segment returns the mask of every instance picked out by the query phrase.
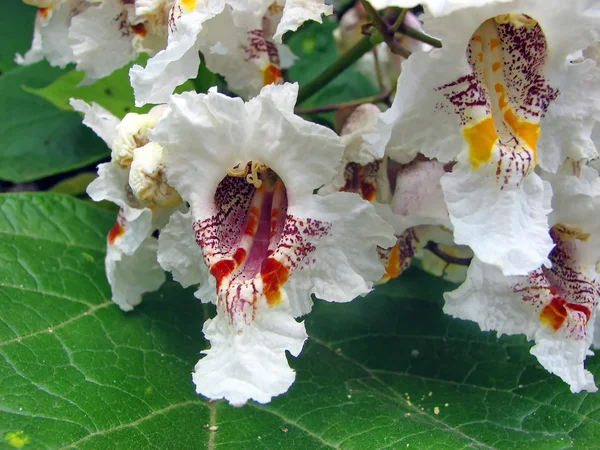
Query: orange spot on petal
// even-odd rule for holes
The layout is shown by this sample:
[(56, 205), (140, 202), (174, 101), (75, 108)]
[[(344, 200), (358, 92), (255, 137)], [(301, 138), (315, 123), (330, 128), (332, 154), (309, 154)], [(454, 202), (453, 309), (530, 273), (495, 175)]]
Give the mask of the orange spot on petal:
[(490, 41), (490, 46), (491, 50), (493, 50), (500, 45), (501, 45), (501, 43), (500, 39), (494, 38), (493, 37)]
[(46, 8), (48, 7), (44, 8), (39, 8), (39, 14), (42, 16), (40, 17), (46, 18), (48, 15), (50, 11), (50, 8)]
[(502, 63), (500, 62), (494, 62), (492, 65), (492, 71), (496, 72), (497, 71), (502, 67)]
[(387, 280), (395, 278), (400, 275), (400, 268), (401, 264), (400, 257), (400, 244), (397, 242), (391, 250), (389, 257), (387, 266), (385, 268), (386, 272), (383, 278), (387, 279)]
[(137, 35), (142, 36), (140, 37), (145, 37), (147, 33), (146, 27), (145, 27), (144, 23), (138, 23), (140, 24), (131, 25), (132, 31)]
[(277, 65), (269, 64), (263, 71), (263, 84), (265, 85), (277, 83), (282, 81), (283, 79), (282, 75), (281, 70)]
[(562, 325), (567, 316), (567, 311), (565, 307), (565, 300), (560, 297), (554, 297), (548, 305), (544, 307), (539, 316), (540, 317), (540, 321), (551, 328), (555, 331), (559, 329)]
[(261, 275), (263, 282), (263, 292), (269, 305), (273, 306), (281, 301), (281, 288), (287, 281), (290, 274), (289, 269), (280, 262), (274, 258), (268, 257), (263, 263), (261, 269)]

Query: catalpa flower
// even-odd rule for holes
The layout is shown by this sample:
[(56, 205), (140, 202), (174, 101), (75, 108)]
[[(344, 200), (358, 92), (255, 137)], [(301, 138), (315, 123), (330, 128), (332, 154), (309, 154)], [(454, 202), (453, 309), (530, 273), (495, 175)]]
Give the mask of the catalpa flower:
[(255, 0), (251, 2), (241, 2), (221, 0), (211, 0), (204, 2), (177, 0), (171, 12), (169, 37), (167, 48), (149, 60), (145, 68), (137, 65), (132, 68), (130, 74), (137, 105), (166, 102), (176, 87), (197, 74), (201, 53), (208, 68), (224, 76), (233, 91), (246, 98), (256, 95), (264, 85), (283, 82), (281, 69), (289, 66), (294, 61), (293, 53), (281, 42), (284, 32), (297, 29), (305, 20), (315, 20), (321, 22), (321, 14), (331, 14), (333, 8), (324, 4), (322, 0), (295, 1), (289, 0), (278, 2)]
[(71, 99), (71, 104), (75, 109), (85, 114), (84, 123), (95, 131), (112, 150), (112, 162), (98, 165), (98, 177), (87, 187), (87, 192), (94, 201), (108, 200), (118, 205), (120, 209), (117, 219), (107, 236), (107, 253), (105, 261), (106, 274), (112, 290), (112, 299), (121, 309), (128, 311), (141, 302), (143, 294), (158, 289), (165, 279), (164, 273), (157, 261), (158, 243), (152, 232), (163, 228), (174, 211), (185, 208), (179, 195), (166, 181), (163, 170), (162, 149), (159, 145), (148, 141), (147, 132), (155, 125), (165, 109), (164, 105), (157, 106), (147, 114), (129, 113), (122, 121), (96, 104), (89, 105), (80, 100)]
[(90, 83), (109, 74), (133, 60), (141, 53), (152, 55), (166, 46), (167, 40), (169, 10), (173, 4), (172, 0), (138, 0), (134, 1), (116, 0), (57, 0), (51, 1), (35, 0), (26, 2), (40, 7), (36, 17), (32, 48), (24, 56), (16, 55), (16, 61), (21, 64), (30, 64), (45, 58), (53, 65), (63, 67), (70, 63), (75, 63), (78, 70), (84, 71), (86, 76), (83, 83)]
[(577, 160), (598, 154), (589, 136), (599, 117), (599, 77), (592, 61), (572, 62), (570, 57), (598, 39), (600, 12), (584, 2), (511, 1), (481, 1), (468, 6), (463, 2), (448, 2), (446, 10), (438, 8), (445, 15), (424, 20), (429, 32), (443, 39), (443, 48), (426, 53), (416, 53), (404, 64), (397, 91), (404, 93), (381, 118), (376, 144), (412, 148), (443, 163), (456, 161), (453, 171), (442, 178), (442, 186), (457, 243), (469, 245), (481, 261), (501, 267), (503, 274), (524, 274), (549, 261), (547, 256), (554, 244), (548, 232), (548, 215), (550, 211), (551, 187), (534, 172), (536, 165), (554, 173), (567, 157)]
[(247, 102), (211, 91), (207, 94), (186, 93), (170, 97), (168, 110), (150, 135), (152, 140), (164, 147), (165, 169), (169, 181), (191, 206), (191, 217), (175, 215), (162, 236), (172, 241), (194, 229), (196, 242), (202, 249), (203, 263), (198, 252), (187, 252), (181, 257), (159, 254), (160, 260), (189, 283), (188, 273), (193, 270), (198, 282), (206, 285), (198, 266), (206, 263), (215, 287), (212, 293), (204, 292), (204, 301), (217, 301), (217, 316), (204, 324), (204, 333), (211, 345), (197, 365), (193, 376), (197, 392), (211, 399), (225, 398), (237, 406), (251, 399), (264, 403), (287, 390), (296, 376), (286, 360), (286, 350), (297, 357), (306, 338), (305, 325), (293, 319), (309, 312), (312, 306), (311, 294), (328, 301), (345, 302), (368, 292), (385, 271), (378, 259), (376, 246), (389, 247), (395, 243), (391, 228), (376, 215), (373, 206), (355, 194), (337, 192), (326, 196), (314, 195), (313, 191), (334, 177), (344, 150), (336, 134), (327, 128), (305, 121), (293, 113), (298, 87), (294, 84), (264, 86), (259, 96)]
[(592, 374), (584, 369), (584, 361), (591, 353), (589, 349), (593, 340), (596, 308), (600, 299), (600, 275), (597, 271), (600, 243), (600, 179), (595, 169), (566, 162), (569, 167), (574, 166), (579, 175), (545, 175), (551, 181), (554, 192), (550, 220), (552, 227), (550, 233), (555, 245), (549, 257), (553, 267), (540, 267), (522, 276), (504, 276), (498, 268), (475, 259), (469, 268), (466, 282), (458, 290), (446, 294), (445, 312), (460, 318), (476, 321), (483, 330), (495, 330), (502, 334), (524, 334), (536, 344), (530, 349), (542, 366), (568, 383), (573, 393), (583, 390), (593, 392), (597, 390)]

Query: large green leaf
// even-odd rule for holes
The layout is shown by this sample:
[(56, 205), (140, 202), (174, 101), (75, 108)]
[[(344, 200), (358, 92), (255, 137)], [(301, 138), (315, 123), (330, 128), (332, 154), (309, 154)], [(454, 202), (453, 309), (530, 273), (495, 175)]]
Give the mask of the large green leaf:
[[(149, 104), (139, 108), (135, 106), (133, 89), (130, 84), (129, 71), (133, 64), (146, 65), (147, 55), (141, 55), (136, 61), (116, 70), (111, 74), (92, 83), (94, 84), (79, 86), (84, 77), (84, 72), (73, 70), (66, 73), (47, 86), (38, 89), (25, 87), (26, 91), (44, 98), (63, 110), (72, 111), (69, 100), (75, 98), (90, 102), (95, 102), (103, 107), (119, 118), (130, 112), (143, 113), (149, 111), (153, 105)], [(174, 91), (178, 93), (194, 89), (192, 82), (188, 80)]]
[(84, 77), (84, 72), (71, 70), (47, 86), (39, 89), (26, 88), (25, 90), (46, 99), (62, 110), (73, 111), (69, 103), (70, 98), (77, 98), (89, 102), (96, 102), (116, 116), (121, 118), (130, 111), (141, 112), (147, 112), (153, 105), (147, 105), (141, 108), (135, 108), (133, 91), (129, 81), (129, 71), (131, 64), (117, 70), (108, 76), (98, 80), (92, 84), (79, 86)]
[(18, 67), (14, 60), (16, 53), (24, 54), (30, 48), (33, 37), (33, 32), (35, 16), (37, 8), (25, 4), (20, 0), (5, 0), (0, 3), (0, 30), (2, 30), (2, 39), (0, 39), (0, 72), (6, 72), (16, 67)]
[(81, 123), (81, 115), (75, 112), (61, 110), (46, 100), (25, 91), (22, 86), (35, 89), (44, 87), (51, 83), (66, 72), (49, 66), (45, 61), (29, 66), (17, 68), (0, 77), (0, 96), (2, 103), (0, 110), (0, 145), (3, 149), (0, 153), (0, 179), (16, 182), (30, 181), (85, 166), (108, 155), (110, 150), (95, 134)]
[[(267, 405), (251, 404), (235, 409), (222, 402), (209, 403), (194, 393), (190, 372), (206, 344), (201, 338), (201, 326), (207, 312), (189, 291), (168, 282), (157, 294), (149, 295), (133, 313), (123, 313), (109, 301), (109, 290), (103, 274), (104, 236), (115, 216), (86, 203), (56, 194), (14, 194), (0, 196), (0, 260), (4, 263), (0, 272), (0, 441), (8, 448), (111, 448), (338, 449), (461, 448), (539, 449), (596, 448), (600, 433), (600, 395), (570, 393), (566, 385), (540, 368), (528, 352), (529, 346), (522, 337), (496, 339), (493, 334), (480, 332), (475, 324), (451, 319), (441, 312), (441, 292), (452, 286), (414, 270), (365, 297), (343, 305), (318, 302), (306, 323), (311, 337), (299, 358), (289, 360), (297, 371), (297, 380), (289, 392)], [(600, 374), (599, 364), (593, 357), (588, 365), (593, 373)]]

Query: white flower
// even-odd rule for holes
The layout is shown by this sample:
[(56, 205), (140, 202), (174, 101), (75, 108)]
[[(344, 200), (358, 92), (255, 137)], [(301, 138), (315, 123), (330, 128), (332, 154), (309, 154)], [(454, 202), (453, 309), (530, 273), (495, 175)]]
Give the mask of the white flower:
[[(179, 225), (172, 221), (167, 228), (171, 241), (177, 234), (176, 227), (184, 227), (183, 234), (192, 226), (216, 288), (204, 301), (217, 300), (217, 316), (203, 326), (211, 347), (197, 364), (193, 378), (198, 392), (212, 399), (224, 398), (238, 406), (251, 399), (264, 403), (287, 390), (295, 377), (286, 360), (285, 350), (297, 356), (306, 337), (303, 324), (293, 319), (311, 311), (311, 293), (328, 301), (345, 302), (368, 292), (384, 270), (377, 257), (376, 246), (389, 247), (395, 242), (391, 228), (375, 215), (374, 207), (355, 194), (337, 193), (325, 196), (314, 195), (313, 191), (333, 177), (342, 156), (343, 147), (332, 131), (293, 115), (298, 85), (265, 86), (257, 97), (245, 103), (240, 99), (227, 97), (212, 90), (207, 94), (186, 93), (170, 97), (168, 110), (149, 137), (163, 147), (166, 171), (169, 181), (191, 206), (192, 219), (174, 216)], [(192, 269), (197, 277), (203, 276), (198, 253), (186, 252), (178, 263), (173, 256), (158, 255), (179, 278), (191, 282), (185, 273)]]
[(513, 1), (448, 2), (451, 14), (424, 20), (427, 31), (443, 39), (443, 48), (426, 53), (416, 53), (404, 64), (397, 91), (404, 93), (381, 118), (378, 136), (373, 136), (377, 146), (391, 145), (412, 148), (443, 163), (457, 161), (452, 172), (442, 177), (442, 185), (457, 243), (469, 245), (480, 260), (500, 267), (504, 274), (523, 274), (548, 261), (547, 256), (553, 245), (548, 232), (548, 217), (552, 188), (533, 171), (537, 165), (554, 173), (567, 156), (577, 160), (597, 154), (589, 134), (599, 117), (599, 77), (592, 61), (572, 63), (570, 56), (598, 39), (599, 11), (585, 8), (584, 2)]
[(69, 28), (72, 17), (86, 10), (90, 5), (84, 0), (59, 0), (39, 9), (36, 15), (33, 40), (31, 49), (22, 57), (19, 53), (15, 57), (15, 61), (20, 64), (31, 64), (46, 58), (51, 65), (63, 67), (74, 61), (73, 53), (68, 41)]
[(545, 175), (552, 183), (554, 191), (551, 235), (556, 246), (550, 254), (551, 268), (541, 267), (521, 276), (504, 276), (498, 268), (475, 259), (469, 268), (466, 282), (457, 290), (445, 295), (446, 301), (445, 312), (457, 317), (476, 321), (483, 330), (496, 330), (500, 334), (523, 334), (536, 342), (530, 351), (547, 370), (557, 375), (570, 385), (572, 392), (597, 390), (591, 373), (584, 369), (584, 360), (591, 354), (589, 350), (593, 337), (596, 307), (600, 298), (600, 276), (596, 269), (600, 254), (600, 179), (596, 170), (581, 166), (579, 175)]
[(321, 20), (321, 14), (333, 12), (331, 6), (326, 6), (322, 0), (287, 0), (280, 3), (269, 0), (238, 1), (234, 0), (208, 0), (203, 2), (178, 0), (174, 5), (171, 16), (168, 46), (148, 61), (145, 69), (136, 64), (130, 71), (131, 82), (135, 92), (136, 105), (165, 102), (177, 86), (197, 75), (201, 52), (209, 69), (224, 76), (230, 88), (245, 99), (257, 95), (263, 85), (284, 82), (280, 71), (293, 61), (291, 51), (280, 42), (284, 32), (295, 29), (306, 20)]
[(49, 3), (38, 11), (36, 19), (32, 48), (25, 56), (17, 55), (15, 60), (21, 64), (30, 64), (46, 57), (51, 65), (63, 67), (70, 63), (75, 63), (78, 70), (85, 71), (84, 85), (108, 75), (136, 58), (139, 53), (153, 54), (166, 46), (168, 26), (168, 14), (173, 0), (138, 0), (134, 3), (117, 0), (88, 1), (82, 0), (60, 0)]
[(107, 253), (105, 261), (106, 274), (112, 290), (112, 299), (121, 309), (128, 311), (141, 302), (143, 294), (158, 289), (165, 279), (164, 273), (157, 261), (158, 242), (152, 233), (163, 228), (172, 213), (183, 206), (178, 194), (166, 181), (161, 157), (162, 149), (155, 143), (147, 142), (148, 123), (156, 123), (155, 117), (165, 110), (161, 104), (145, 115), (131, 114), (120, 120), (96, 104), (89, 105), (80, 100), (71, 99), (71, 105), (77, 110), (84, 113), (84, 123), (91, 128), (105, 141), (116, 157), (112, 162), (98, 165), (98, 177), (88, 187), (87, 192), (94, 201), (108, 200), (118, 205), (120, 209), (116, 222), (109, 232), (107, 238)]
[(264, 85), (283, 82), (279, 50), (269, 33), (269, 22), (273, 19), (270, 14), (266, 15), (260, 25), (252, 26), (235, 26), (235, 12), (228, 5), (224, 11), (205, 23), (205, 33), (199, 46), (208, 68), (212, 71), (223, 75), (227, 81), (228, 87), (243, 98), (247, 98), (257, 95)]

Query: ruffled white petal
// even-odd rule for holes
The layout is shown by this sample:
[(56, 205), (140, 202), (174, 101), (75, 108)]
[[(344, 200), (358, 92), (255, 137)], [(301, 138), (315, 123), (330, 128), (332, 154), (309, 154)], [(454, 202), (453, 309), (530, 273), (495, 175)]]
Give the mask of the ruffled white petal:
[(547, 255), (554, 246), (548, 232), (548, 220), (552, 191), (549, 183), (543, 181), (535, 174), (531, 174), (524, 178), (518, 187), (502, 191), (488, 178), (475, 173), (460, 163), (450, 173), (441, 178), (441, 183), (453, 226), (456, 243), (470, 246), (479, 259), (489, 264), (494, 264), (501, 268), (505, 275), (524, 274), (548, 262)]
[(203, 260), (201, 248), (197, 245), (192, 225), (193, 221), (191, 215), (191, 211), (185, 214), (178, 212), (174, 212), (171, 216), (168, 224), (161, 230), (158, 242), (158, 262), (164, 270), (169, 271), (173, 274), (173, 278), (184, 287), (207, 282), (209, 277), (208, 270)]
[(51, 65), (55, 66), (64, 67), (68, 64), (74, 62), (74, 55), (69, 43), (68, 37), (70, 24), (73, 16), (89, 6), (84, 0), (63, 0), (52, 9), (50, 18), (45, 26), (41, 27), (40, 31), (42, 38), (42, 46), (44, 55)]
[(322, 0), (286, 0), (284, 6), (283, 15), (278, 25), (273, 38), (276, 43), (281, 43), (284, 34), (288, 31), (296, 31), (298, 27), (308, 20), (316, 21), (322, 24), (322, 15), (330, 15), (333, 11), (333, 7), (327, 4)]
[[(437, 88), (458, 78), (471, 70), (466, 61), (459, 63), (454, 59), (443, 58), (439, 51), (434, 50), (429, 53), (414, 53), (402, 66), (402, 71), (398, 80), (397, 89), (404, 94), (397, 97), (390, 109), (382, 113), (376, 126), (377, 132), (368, 136), (376, 151), (381, 153), (386, 151), (386, 145), (391, 149), (410, 149), (410, 153), (419, 152), (430, 158), (436, 158), (442, 162), (451, 162), (466, 145), (460, 130), (460, 119), (458, 115), (439, 110), (439, 105), (443, 100), (443, 96), (435, 94)], [(400, 160), (405, 159), (388, 152), (391, 157)]]
[(241, 406), (251, 399), (261, 403), (268, 403), (272, 397), (286, 392), (295, 379), (295, 372), (287, 365), (286, 350), (295, 357), (299, 354), (307, 337), (303, 323), (298, 323), (289, 315), (279, 311), (260, 311), (252, 323), (239, 332), (228, 322), (227, 315), (220, 311), (214, 319), (209, 319), (205, 324), (203, 330), (206, 338), (210, 341), (211, 348), (203, 352), (205, 356), (196, 364), (193, 378), (197, 392), (211, 399), (225, 399), (235, 406)]
[(95, 201), (107, 200), (116, 204), (123, 209), (124, 216), (129, 222), (133, 222), (140, 218), (144, 223), (148, 223), (147, 227), (149, 233), (151, 228), (152, 218), (152, 211), (142, 205), (137, 203), (134, 195), (129, 195), (128, 179), (129, 175), (127, 170), (121, 169), (110, 163), (98, 164), (98, 177), (88, 185), (87, 192), (90, 197)]
[[(156, 239), (151, 236), (145, 238), (132, 254), (125, 254), (117, 245), (107, 245), (107, 253), (105, 261), (106, 273), (112, 292), (112, 299), (123, 311), (129, 311), (141, 302), (143, 294), (157, 290), (165, 280), (165, 275), (156, 260), (156, 255), (158, 244)], [(134, 231), (127, 230), (122, 238), (129, 240), (125, 235)]]
[(122, 3), (114, 1), (106, 1), (96, 6), (92, 6), (82, 13), (72, 18), (69, 30), (69, 43), (72, 49), (74, 58), (78, 69), (84, 71), (86, 75), (81, 84), (88, 84), (111, 73), (134, 59), (136, 54), (132, 46), (131, 32), (127, 20), (127, 13)]
[(568, 63), (559, 83), (557, 83), (560, 93), (556, 99), (551, 103), (546, 115), (541, 122), (542, 131), (539, 138), (538, 145), (540, 149), (539, 156), (539, 165), (544, 169), (555, 173), (566, 158), (570, 158), (577, 161), (581, 159), (590, 159), (600, 156), (594, 143), (592, 133), (594, 128), (600, 120), (600, 72), (593, 61), (588, 60), (578, 63)]
[(578, 168), (580, 172), (579, 176), (569, 175), (552, 175), (544, 172), (543, 177), (552, 183), (554, 194), (552, 200), (553, 210), (549, 217), (551, 225), (560, 224), (578, 230), (586, 236), (585, 260), (589, 264), (595, 264), (600, 258), (599, 247), (600, 249), (600, 177), (597, 170), (584, 166)]
[(372, 289), (373, 283), (379, 280), (385, 271), (379, 259), (376, 247), (388, 248), (394, 245), (396, 241), (391, 227), (377, 215), (374, 206), (353, 193), (338, 192), (322, 196), (315, 195), (300, 199), (288, 208), (288, 214), (298, 219), (310, 219), (332, 224), (326, 236), (314, 238), (315, 251), (291, 274), (290, 279), (284, 286), (293, 316), (298, 316), (308, 313), (312, 305), (310, 294), (330, 302), (348, 302), (360, 295), (364, 295)]
[(159, 52), (148, 61), (145, 68), (135, 64), (130, 71), (130, 80), (134, 89), (136, 106), (140, 107), (147, 103), (162, 103), (166, 102), (177, 86), (196, 76), (200, 62), (199, 55), (199, 35), (205, 21), (222, 11), (225, 4), (220, 0), (211, 0), (202, 13), (196, 11), (181, 16), (177, 21), (169, 37), (166, 49)]
[(99, 105), (93, 102), (90, 105), (82, 100), (71, 98), (69, 102), (74, 109), (79, 112), (84, 113), (83, 124), (89, 127), (101, 138), (102, 138), (109, 148), (111, 148), (115, 137), (115, 133), (117, 126), (120, 122), (118, 118), (108, 111)]
[(268, 40), (262, 29), (253, 29), (246, 26), (236, 27), (234, 22), (235, 14), (230, 7), (226, 7), (221, 13), (205, 23), (202, 38), (199, 42), (199, 49), (204, 56), (207, 67), (212, 71), (224, 76), (230, 89), (244, 98), (250, 98), (258, 94), (263, 86), (269, 82), (269, 73), (264, 73), (270, 67), (276, 67), (277, 72), (280, 68), (270, 62), (274, 55), (278, 60), (277, 49), (273, 43)]
[(164, 0), (135, 0), (135, 14), (140, 16), (153, 13), (163, 6)]

